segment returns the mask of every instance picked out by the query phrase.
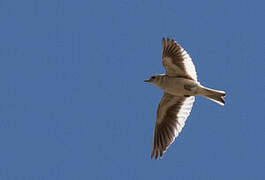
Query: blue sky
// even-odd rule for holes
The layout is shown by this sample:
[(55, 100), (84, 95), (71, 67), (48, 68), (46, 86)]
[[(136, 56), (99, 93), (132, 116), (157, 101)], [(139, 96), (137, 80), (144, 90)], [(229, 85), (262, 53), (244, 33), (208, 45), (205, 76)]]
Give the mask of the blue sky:
[[(227, 0), (219, 1), (173, 1), (141, 0), (93, 1), (78, 0), (74, 1), (60, 0), (0, 0), (0, 7), (0, 180), (91, 179), (123, 179), (199, 179), (203, 180), (234, 179), (264, 179), (265, 151), (265, 63), (264, 59), (265, 1), (231, 1)], [(155, 161), (150, 158), (156, 109), (162, 95), (162, 90), (142, 82), (152, 74), (164, 72), (161, 62), (161, 40), (163, 36), (173, 38), (188, 51), (196, 67), (199, 81), (209, 87), (227, 91), (226, 103), (223, 107), (200, 97), (196, 98), (192, 111), (181, 134), (168, 150), (162, 160)]]

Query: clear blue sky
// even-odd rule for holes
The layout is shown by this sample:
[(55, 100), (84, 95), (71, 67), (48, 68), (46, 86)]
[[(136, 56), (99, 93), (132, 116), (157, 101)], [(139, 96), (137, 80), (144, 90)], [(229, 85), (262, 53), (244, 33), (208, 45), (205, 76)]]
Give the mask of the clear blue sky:
[[(80, 0), (73, 1), (61, 0), (0, 0), (0, 180), (73, 180), (92, 179), (107, 180), (188, 179), (211, 180), (236, 179), (247, 180), (252, 179), (265, 180), (265, 62), (264, 58), (265, 52), (265, 1), (240, 1), (201, 1), (193, 0), (183, 1), (133, 0), (102, 1)], [(164, 72), (161, 62), (161, 40), (163, 36), (174, 38), (189, 52), (196, 66), (199, 81), (207, 86), (227, 91), (226, 103), (223, 107), (200, 97), (196, 98), (192, 111), (181, 134), (168, 150), (162, 160), (155, 161), (150, 158), (156, 109), (162, 95), (162, 91), (150, 85), (144, 84), (143, 80), (152, 74)]]

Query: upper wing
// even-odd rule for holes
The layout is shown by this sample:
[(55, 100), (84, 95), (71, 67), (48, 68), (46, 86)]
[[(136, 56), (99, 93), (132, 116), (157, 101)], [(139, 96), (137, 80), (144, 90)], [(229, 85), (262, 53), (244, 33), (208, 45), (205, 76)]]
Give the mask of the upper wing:
[(178, 136), (185, 124), (185, 122), (191, 111), (195, 97), (193, 96), (187, 97), (173, 96), (169, 94), (165, 93), (158, 107), (157, 112), (156, 122), (155, 126), (153, 142), (153, 147), (152, 151), (151, 158), (155, 157), (157, 160), (158, 156), (162, 157), (164, 153), (167, 149), (174, 141), (177, 136)]
[(178, 44), (172, 39), (173, 40), (163, 38), (162, 41), (162, 63), (166, 70), (166, 74), (170, 76), (179, 76), (187, 78), (193, 80), (197, 80), (197, 77), (195, 67), (188, 53)]

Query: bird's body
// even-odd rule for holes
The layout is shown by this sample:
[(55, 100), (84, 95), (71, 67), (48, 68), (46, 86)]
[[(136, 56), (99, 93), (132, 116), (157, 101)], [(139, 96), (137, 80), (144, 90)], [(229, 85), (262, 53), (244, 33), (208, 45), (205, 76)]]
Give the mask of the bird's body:
[(178, 44), (173, 40), (162, 38), (162, 63), (166, 70), (166, 74), (161, 74), (152, 76), (149, 80), (145, 80), (145, 82), (149, 82), (163, 90), (164, 94), (157, 109), (156, 122), (154, 133), (153, 148), (151, 156), (157, 159), (160, 155), (161, 158), (167, 149), (174, 141), (181, 131), (185, 124), (185, 122), (190, 113), (196, 96), (202, 96), (207, 98), (221, 105), (224, 105), (224, 100), (225, 92), (207, 88), (201, 85), (197, 80), (197, 76), (196, 72), (195, 67), (190, 57), (186, 51)]
[[(196, 81), (188, 79), (181, 77), (173, 77), (166, 75), (161, 75), (156, 78), (158, 80), (152, 83), (161, 89), (165, 92), (171, 94), (171, 95), (180, 96), (186, 95), (187, 96), (191, 96), (198, 95), (196, 94), (200, 85), (200, 83)], [(191, 88), (188, 88), (189, 87)]]

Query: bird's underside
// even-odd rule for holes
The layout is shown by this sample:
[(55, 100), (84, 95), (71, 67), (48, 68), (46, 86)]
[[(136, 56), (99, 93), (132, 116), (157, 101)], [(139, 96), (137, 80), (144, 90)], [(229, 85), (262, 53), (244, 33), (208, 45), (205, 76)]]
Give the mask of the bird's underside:
[(195, 67), (190, 57), (186, 51), (178, 44), (174, 40), (162, 38), (162, 63), (166, 71), (166, 75), (159, 75), (152, 77), (145, 82), (150, 82), (155, 85), (164, 90), (164, 94), (161, 100), (157, 110), (155, 127), (154, 131), (153, 146), (151, 157), (156, 159), (163, 156), (168, 147), (172, 144), (181, 131), (185, 124), (185, 122), (190, 113), (195, 99), (194, 95), (201, 95), (206, 97), (221, 104), (224, 104), (223, 98), (225, 94), (223, 91), (218, 91), (201, 86), (197, 80), (197, 76), (196, 72)]
[(198, 89), (200, 87), (200, 83), (194, 80), (192, 80), (180, 77), (174, 77), (166, 75), (160, 75), (160, 79), (154, 84), (165, 92), (172, 95), (177, 96), (181, 96), (185, 95), (188, 96), (192, 96), (197, 95)]

